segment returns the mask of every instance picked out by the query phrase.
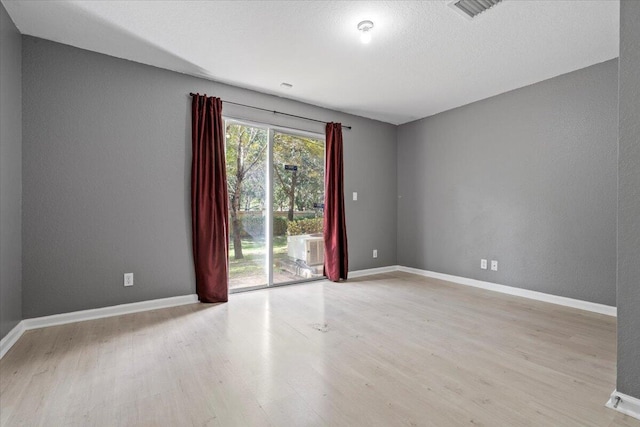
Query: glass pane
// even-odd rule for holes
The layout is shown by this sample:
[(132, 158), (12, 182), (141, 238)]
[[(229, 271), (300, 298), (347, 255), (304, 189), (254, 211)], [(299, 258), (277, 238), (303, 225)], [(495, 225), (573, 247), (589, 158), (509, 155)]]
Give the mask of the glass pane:
[(323, 140), (301, 136), (279, 133), (275, 133), (273, 144), (273, 278), (274, 284), (319, 277), (323, 276), (324, 248), (322, 233), (323, 227), (324, 195), (324, 157), (325, 145)]
[(229, 289), (264, 285), (268, 285), (267, 256), (267, 248), (265, 228), (266, 208), (266, 165), (268, 141), (268, 130), (227, 121), (226, 132), (226, 161), (229, 201), (230, 247), (229, 255), (230, 271)]

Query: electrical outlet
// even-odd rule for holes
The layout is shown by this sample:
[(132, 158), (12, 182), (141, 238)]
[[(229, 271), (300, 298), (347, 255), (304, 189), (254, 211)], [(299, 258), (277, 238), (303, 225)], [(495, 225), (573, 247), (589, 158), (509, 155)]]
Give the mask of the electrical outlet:
[(125, 273), (124, 276), (124, 286), (126, 287), (133, 286), (134, 280), (134, 274), (132, 273)]
[(378, 253), (377, 249), (374, 249), (373, 252), (373, 258), (377, 258), (378, 257)]
[(498, 271), (498, 261), (496, 260), (492, 260), (491, 263), (491, 270), (494, 271)]
[(481, 259), (480, 268), (484, 270), (486, 270), (488, 268), (488, 264), (487, 259)]
[(358, 194), (357, 192), (353, 192), (353, 201), (357, 201), (358, 199)]

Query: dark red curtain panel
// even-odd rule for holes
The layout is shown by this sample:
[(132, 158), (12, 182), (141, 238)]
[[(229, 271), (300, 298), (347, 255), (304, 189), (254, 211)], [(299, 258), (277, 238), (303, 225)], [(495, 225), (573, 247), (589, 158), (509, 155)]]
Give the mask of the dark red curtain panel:
[(342, 279), (347, 279), (348, 267), (348, 254), (344, 196), (343, 157), (343, 148), (342, 129), (340, 123), (328, 123), (326, 127), (325, 191), (324, 234), (325, 259), (324, 264), (324, 271), (329, 280), (336, 282)]
[(222, 101), (218, 98), (197, 95), (192, 95), (192, 161), (191, 184), (192, 226), (192, 238), (196, 280), (196, 291), (201, 302), (226, 302), (228, 298), (228, 204), (225, 157), (224, 128), (222, 117)]

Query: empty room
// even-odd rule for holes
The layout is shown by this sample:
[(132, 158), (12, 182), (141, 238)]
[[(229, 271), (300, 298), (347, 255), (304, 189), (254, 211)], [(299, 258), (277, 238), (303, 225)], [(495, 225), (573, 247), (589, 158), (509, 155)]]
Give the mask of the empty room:
[(0, 0), (0, 426), (640, 426), (640, 0), (226, 1)]

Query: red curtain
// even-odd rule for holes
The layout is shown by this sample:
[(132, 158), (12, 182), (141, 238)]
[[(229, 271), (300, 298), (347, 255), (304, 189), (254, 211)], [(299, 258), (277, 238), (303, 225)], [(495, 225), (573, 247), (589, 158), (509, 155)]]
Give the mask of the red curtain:
[(324, 243), (325, 251), (324, 272), (329, 280), (336, 282), (342, 279), (347, 279), (348, 267), (348, 255), (344, 195), (343, 158), (343, 149), (342, 128), (340, 123), (328, 123), (326, 127), (325, 191), (324, 232)]
[(196, 291), (201, 302), (226, 302), (228, 298), (228, 203), (225, 158), (225, 150), (222, 114), (222, 100), (197, 94), (192, 96), (192, 159), (191, 182), (192, 232), (193, 253), (196, 279)]

